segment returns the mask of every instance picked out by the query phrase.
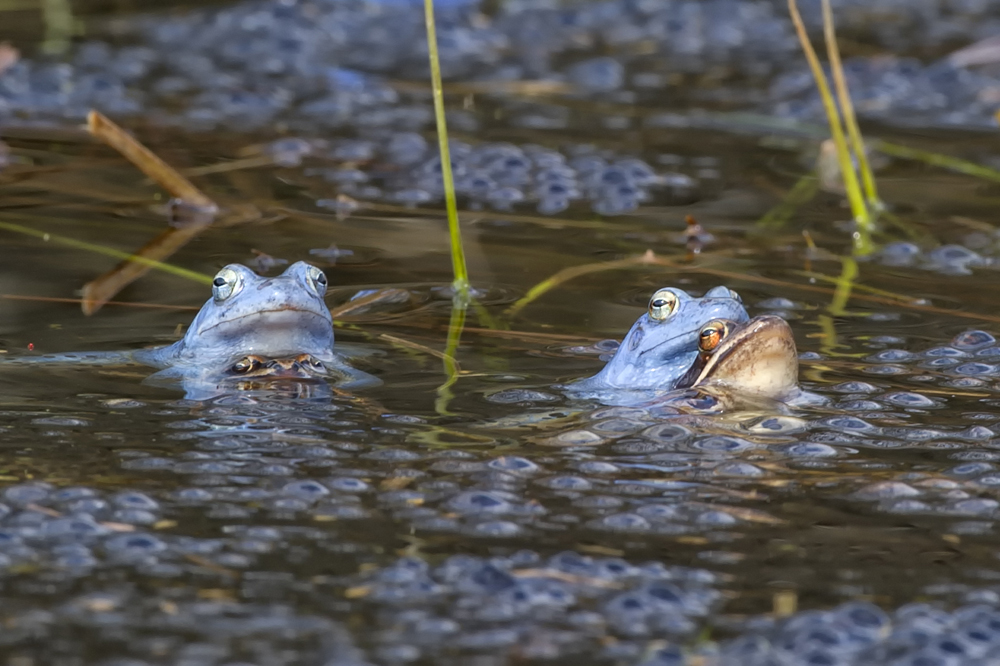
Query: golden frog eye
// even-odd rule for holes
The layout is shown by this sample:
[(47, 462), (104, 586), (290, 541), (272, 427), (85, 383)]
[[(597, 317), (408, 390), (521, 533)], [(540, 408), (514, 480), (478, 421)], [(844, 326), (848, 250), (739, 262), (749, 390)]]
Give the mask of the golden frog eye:
[(711, 322), (704, 326), (699, 336), (699, 351), (707, 354), (712, 353), (726, 336), (728, 332), (726, 324), (724, 322), (716, 320)]
[(220, 270), (213, 280), (212, 284), (213, 296), (216, 302), (221, 302), (226, 300), (239, 292), (243, 286), (243, 279), (241, 274), (231, 266), (227, 266)]
[(656, 321), (663, 321), (669, 318), (676, 310), (678, 303), (678, 297), (674, 292), (668, 289), (664, 289), (655, 293), (649, 302), (648, 311), (649, 317)]

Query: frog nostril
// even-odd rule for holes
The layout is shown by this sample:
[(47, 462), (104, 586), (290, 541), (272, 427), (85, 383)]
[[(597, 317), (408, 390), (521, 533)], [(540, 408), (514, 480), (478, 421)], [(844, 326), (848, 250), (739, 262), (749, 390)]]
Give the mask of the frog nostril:
[(637, 328), (634, 332), (630, 337), (629, 342), (629, 351), (635, 351), (640, 344), (644, 336), (643, 332), (641, 328)]

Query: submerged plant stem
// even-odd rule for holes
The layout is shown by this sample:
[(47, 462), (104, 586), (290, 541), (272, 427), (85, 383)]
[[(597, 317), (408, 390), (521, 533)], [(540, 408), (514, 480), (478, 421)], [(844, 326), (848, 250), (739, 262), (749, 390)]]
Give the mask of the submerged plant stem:
[(456, 298), (468, 299), (469, 289), (468, 275), (461, 235), (446, 122), (442, 84), (435, 26), (433, 0), (425, 0), (424, 5), (429, 58), (432, 82), (434, 106), (449, 232), (454, 281), (453, 286)]
[(443, 366), (447, 379), (437, 390), (437, 397), (435, 403), (435, 411), (441, 415), (449, 415), (448, 406), (454, 395), (450, 389), (458, 379), (460, 370), (458, 363), (455, 357), (460, 341), (466, 318), (468, 302), (456, 299), (452, 307), (446, 346), (443, 356)]
[(821, 339), (820, 348), (823, 355), (836, 357), (841, 355), (837, 351), (838, 348), (843, 346), (838, 342), (838, 338), (833, 318), (828, 314), (821, 314), (817, 316), (817, 324), (821, 333)]
[(858, 275), (858, 265), (856, 260), (852, 257), (842, 257), (842, 270), (841, 274), (835, 281), (836, 286), (834, 296), (828, 309), (831, 314), (837, 316), (846, 314), (846, 306), (851, 297), (854, 283)]

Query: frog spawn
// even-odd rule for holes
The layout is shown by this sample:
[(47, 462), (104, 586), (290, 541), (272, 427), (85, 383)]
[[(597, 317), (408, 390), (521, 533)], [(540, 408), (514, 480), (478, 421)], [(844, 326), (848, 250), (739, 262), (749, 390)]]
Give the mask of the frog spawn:
[[(604, 645), (589, 657), (594, 663), (691, 656), (688, 637), (705, 625), (704, 608), (714, 617), (730, 590), (746, 584), (738, 563), (752, 556), (742, 544), (797, 521), (794, 505), (806, 496), (834, 511), (868, 511), (881, 526), (897, 519), (944, 522), (944, 529), (965, 540), (994, 530), (992, 462), (973, 458), (991, 453), (994, 421), (972, 417), (963, 425), (939, 423), (940, 410), (899, 397), (901, 387), (872, 378), (818, 388), (840, 404), (864, 400), (881, 407), (860, 412), (836, 408), (798, 415), (769, 414), (741, 417), (735, 430), (719, 420), (695, 420), (629, 407), (603, 407), (583, 416), (601, 441), (560, 447), (526, 447), (503, 455), (491, 448), (425, 446), (436, 426), (412, 415), (369, 412), (364, 402), (338, 398), (324, 402), (277, 395), (226, 395), (198, 404), (182, 400), (150, 407), (139, 402), (77, 399), (57, 415), (2, 416), (8, 445), (57, 446), (72, 432), (110, 437), (139, 411), (167, 435), (166, 446), (148, 447), (122, 439), (110, 451), (122, 474), (175, 479), (177, 488), (149, 494), (130, 518), (114, 511), (90, 513), (95, 522), (123, 522), (135, 530), (97, 536), (64, 552), (45, 541), (28, 542), (49, 578), (77, 580), (60, 555), (90, 562), (78, 571), (128, 570), (134, 576), (170, 575), (204, 590), (224, 588), (232, 572), (241, 572), (245, 594), (271, 599), (269, 608), (285, 614), (274, 625), (294, 627), (306, 651), (318, 632), (337, 630), (340, 613), (317, 618), (285, 604), (299, 593), (343, 601), (349, 609), (367, 608), (387, 615), (365, 638), (384, 637), (366, 656), (383, 664), (416, 654), (434, 658), (444, 644), (465, 654), (579, 655), (578, 645)], [(576, 538), (646, 543), (673, 550), (694, 539), (700, 568), (672, 580), (651, 577), (641, 558), (575, 555), (554, 560), (551, 548), (572, 531)], [(372, 530), (399, 533), (399, 526), (419, 540), (459, 539), (500, 549), (498, 557), (436, 561), (430, 566), (369, 551)], [(187, 597), (154, 599), (155, 608), (140, 607), (135, 597), (104, 587), (71, 606), (127, 610), (116, 625), (130, 631), (141, 621), (157, 622), (174, 607), (213, 624), (221, 607)], [(454, 582), (492, 565), (496, 581), (512, 580), (510, 604), (485, 604), (482, 588)], [(57, 489), (31, 485), (10, 499), (82, 518), (89, 508), (50, 499)], [(921, 473), (879, 456), (886, 451), (936, 452), (944, 465)], [(200, 516), (215, 536), (195, 538), (160, 526), (189, 513)], [(269, 615), (249, 598), (227, 607), (251, 625)], [(250, 654), (242, 628), (214, 648), (224, 655)], [(310, 577), (267, 572), (274, 558), (295, 559)], [(44, 635), (58, 635), (58, 624), (35, 624), (28, 615), (17, 625)], [(947, 346), (956, 348), (993, 343), (972, 332)], [(528, 395), (547, 408), (559, 408), (559, 394)], [(283, 639), (267, 634), (254, 649), (278, 649)], [(20, 508), (10, 513), (59, 520), (42, 511)], [(925, 359), (917, 350), (909, 360), (893, 360), (909, 369)], [(663, 604), (662, 582), (681, 600)], [(12, 543), (8, 556), (16, 570), (20, 545)], [(913, 422), (901, 428), (892, 415), (909, 414)], [(340, 574), (325, 571), (331, 561), (343, 562)], [(513, 556), (528, 538), (534, 551)], [(531, 629), (518, 619), (522, 611), (535, 620)], [(121, 560), (114, 549), (138, 554)], [(955, 400), (934, 395), (935, 405)], [(154, 658), (141, 647), (135, 657)], [(513, 398), (506, 408), (523, 409)]]
[[(65, 63), (23, 59), (5, 73), (0, 113), (30, 117), (82, 119), (91, 106), (120, 117), (153, 108), (161, 122), (210, 130), (220, 127), (259, 128), (281, 122), (314, 130), (424, 128), (433, 120), (427, 102), (404, 94), (383, 80), (426, 77), (420, 8), (408, 3), (352, 3), (326, 0), (307, 6), (250, 1), (228, 7), (121, 22), (129, 46), (91, 39), (72, 51)], [(764, 106), (767, 112), (813, 119), (821, 115), (808, 71), (794, 56), (799, 51), (790, 22), (771, 2), (708, 0), (678, 8), (668, 5), (617, 2), (554, 8), (527, 2), (507, 6), (495, 19), (484, 23), (477, 2), (440, 3), (440, 61), (445, 78), (503, 82), (514, 79), (571, 80), (577, 93), (632, 101), (638, 96), (672, 85), (663, 61), (690, 75), (750, 79), (754, 95), (731, 83), (708, 99), (746, 104), (771, 82)], [(993, 112), (988, 91), (997, 84), (994, 75), (949, 60), (925, 64), (913, 58), (855, 58), (846, 63), (849, 85), (863, 101), (862, 110), (891, 121), (905, 116), (934, 124), (985, 125)], [(937, 51), (960, 35), (969, 39), (997, 16), (991, 3), (965, 3), (960, 12), (943, 2), (909, 9), (887, 0), (872, 3), (852, 0), (845, 14), (852, 30), (897, 52)], [(515, 100), (503, 108), (516, 128), (564, 129), (572, 117), (564, 106)], [(480, 119), (475, 113), (456, 113), (455, 123), (474, 130)], [(611, 116), (605, 120), (607, 129), (629, 127), (629, 119)], [(675, 112), (650, 119), (649, 125), (678, 123)], [(821, 23), (810, 7), (802, 7), (813, 28)], [(613, 57), (596, 52), (598, 44), (612, 45)]]
[[(643, 160), (592, 147), (580, 146), (564, 151), (533, 145), (520, 146), (508, 143), (469, 144), (455, 140), (450, 145), (456, 191), (464, 205), (474, 210), (533, 211), (545, 215), (556, 215), (572, 207), (587, 208), (606, 217), (634, 212), (640, 205), (656, 203), (675, 203), (697, 198), (700, 187), (699, 179), (677, 171), (659, 172)], [(310, 149), (310, 166), (302, 171), (303, 181), (318, 196), (317, 205), (339, 211), (345, 210), (345, 197), (363, 201), (379, 201), (411, 207), (442, 202), (444, 197), (440, 159), (429, 143), (416, 133), (400, 133), (363, 140), (343, 140), (322, 148)], [(363, 152), (361, 163), (346, 167), (338, 156), (347, 143)], [(401, 166), (393, 166), (403, 145), (408, 151)], [(327, 190), (331, 185), (336, 188), (335, 196)]]
[(665, 566), (654, 562), (634, 564), (612, 557), (589, 557), (569, 550), (544, 559), (533, 551), (519, 551), (505, 557), (452, 556), (437, 566), (412, 558), (402, 558), (389, 565), (344, 580), (351, 595), (366, 606), (380, 609), (379, 650), (384, 655), (443, 658), (449, 651), (461, 654), (509, 654), (512, 658), (539, 659), (575, 656), (591, 659), (595, 651), (599, 661), (638, 657), (650, 636), (669, 636), (675, 640), (685, 640), (697, 628), (699, 621), (720, 604), (723, 595), (714, 587), (720, 577), (701, 569)]
[[(137, 575), (191, 577), (204, 567), (254, 572), (273, 556), (292, 557), (336, 551), (372, 556), (363, 546), (370, 531), (403, 525), (417, 539), (461, 538), (505, 548), (519, 540), (555, 543), (571, 529), (576, 538), (637, 540), (670, 548), (696, 542), (701, 563), (725, 568), (748, 557), (738, 542), (795, 522), (794, 503), (807, 496), (832, 511), (870, 511), (875, 515), (945, 521), (949, 535), (967, 539), (991, 532), (996, 516), (993, 471), (988, 465), (995, 423), (973, 414), (962, 427), (938, 422), (936, 414), (955, 397), (904, 390), (896, 383), (852, 380), (822, 390), (839, 401), (835, 407), (802, 414), (731, 414), (728, 420), (683, 416), (669, 404), (640, 407), (603, 407), (578, 417), (588, 425), (559, 443), (498, 456), (492, 448), (428, 446), (438, 427), (415, 416), (374, 412), (363, 400), (316, 401), (272, 393), (221, 396), (197, 406), (183, 400), (151, 414), (170, 434), (170, 447), (119, 446), (113, 449), (125, 474), (176, 474), (183, 487), (150, 501), (199, 514), (227, 536), (222, 543), (136, 531), (99, 547), (66, 552), (91, 567), (128, 568)], [(469, 599), (461, 605), (479, 625), (461, 624), (464, 618), (428, 616), (431, 624), (406, 624), (421, 618), (414, 612), (393, 622), (382, 661), (436, 654), (437, 644), (417, 645), (422, 629), (438, 626), (456, 637), (445, 642), (467, 652), (539, 650), (530, 654), (573, 655), (582, 634), (614, 637), (620, 650), (601, 654), (600, 659), (683, 658), (676, 645), (662, 649), (646, 640), (683, 640), (705, 622), (693, 602), (661, 604), (665, 597), (719, 601), (716, 580), (690, 597), (654, 581), (625, 584), (620, 595), (584, 603), (581, 627), (559, 624), (531, 633), (516, 623), (522, 612), (546, 618), (584, 593), (564, 588), (565, 574), (528, 572), (516, 562), (510, 567), (532, 582), (512, 585), (512, 604), (499, 606)], [(993, 338), (974, 330), (925, 352), (878, 348), (903, 342), (885, 337), (865, 342), (872, 348), (864, 367), (888, 363), (940, 380), (940, 361), (991, 348)], [(873, 450), (910, 449), (954, 458), (956, 472), (922, 472), (873, 457)], [(59, 442), (67, 430), (94, 428), (93, 415), (67, 413), (33, 418), (33, 438)], [(492, 405), (518, 409), (525, 402), (559, 410), (559, 394), (516, 389), (493, 393)], [(307, 589), (328, 592), (342, 584), (363, 600), (378, 581), (321, 577)], [(24, 495), (44, 508), (17, 513), (16, 526), (47, 515), (44, 490), (30, 489)], [(425, 568), (416, 587), (455, 600), (439, 575)], [(393, 589), (371, 596), (376, 605), (414, 591)], [(141, 518), (154, 526), (171, 520), (149, 511)], [(246, 525), (261, 520), (291, 524), (288, 529)], [(144, 409), (145, 405), (111, 401), (107, 408)], [(243, 358), (239, 370), (251, 373), (259, 359)], [(130, 553), (121, 560), (102, 556), (110, 548)], [(539, 552), (521, 556), (540, 563), (547, 557)], [(406, 572), (421, 566), (408, 560), (399, 565)], [(69, 578), (63, 570), (45, 565), (44, 570)], [(75, 516), (72, 524), (89, 525), (85, 516)], [(573, 578), (585, 588), (602, 585)]]
[[(705, 662), (714, 666), (761, 665), (773, 663), (798, 663), (844, 665), (890, 664), (894, 666), (918, 666), (924, 664), (952, 664), (966, 666), (985, 666), (1000, 657), (1000, 599), (994, 589), (979, 589), (966, 591), (964, 604), (950, 612), (939, 605), (924, 603), (907, 604), (889, 613), (868, 602), (848, 602), (826, 612), (804, 612), (782, 621), (766, 620), (759, 624), (772, 626), (754, 629), (735, 639), (724, 642)], [(673, 663), (684, 664), (684, 659)]]

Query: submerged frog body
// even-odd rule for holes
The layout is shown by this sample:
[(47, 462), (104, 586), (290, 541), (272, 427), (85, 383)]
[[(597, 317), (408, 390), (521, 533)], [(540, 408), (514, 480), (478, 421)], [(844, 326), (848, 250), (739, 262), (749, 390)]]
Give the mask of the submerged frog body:
[(738, 295), (727, 287), (719, 286), (710, 290), (701, 298), (693, 297), (683, 290), (675, 288), (660, 289), (651, 298), (646, 312), (633, 325), (612, 358), (600, 372), (593, 376), (570, 384), (565, 387), (568, 393), (577, 397), (588, 397), (617, 402), (615, 392), (633, 392), (668, 391), (674, 389), (698, 357), (698, 345), (699, 333), (706, 322), (716, 319), (727, 319), (738, 323), (747, 321), (748, 316)]
[(189, 398), (203, 399), (249, 386), (259, 388), (266, 379), (330, 379), (344, 387), (354, 388), (379, 383), (376, 378), (348, 366), (334, 350), (334, 334), (331, 314), (324, 300), (328, 280), (321, 270), (303, 262), (297, 262), (280, 275), (272, 278), (259, 276), (244, 265), (232, 264), (222, 268), (213, 280), (213, 295), (199, 311), (182, 339), (166, 347), (108, 354), (67, 354), (33, 358), (28, 361), (82, 362), (101, 364), (136, 362), (161, 369), (146, 381), (156, 385), (180, 385)]
[(703, 326), (699, 334), (698, 356), (688, 371), (678, 382), (677, 388), (709, 389), (713, 392), (779, 400), (785, 399), (797, 389), (798, 357), (791, 328), (784, 319), (770, 314), (756, 317), (744, 323), (721, 319), (710, 321)]

